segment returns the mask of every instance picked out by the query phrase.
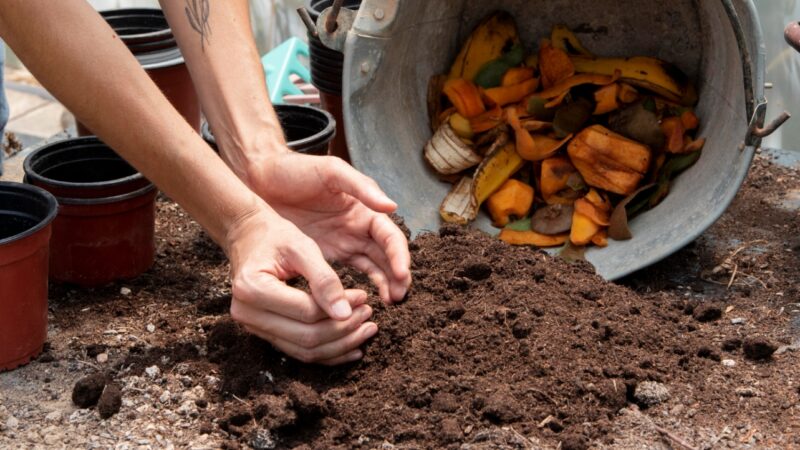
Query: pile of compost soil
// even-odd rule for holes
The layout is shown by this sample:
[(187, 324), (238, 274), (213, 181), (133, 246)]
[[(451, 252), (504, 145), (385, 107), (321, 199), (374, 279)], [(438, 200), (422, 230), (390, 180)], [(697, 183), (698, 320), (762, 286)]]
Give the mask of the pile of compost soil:
[[(414, 286), (403, 305), (377, 309), (375, 318), (382, 332), (369, 344), (364, 361), (351, 367), (335, 369), (310, 368), (285, 359), (258, 340), (246, 336), (230, 321), (220, 321), (209, 330), (208, 350), (222, 371), (223, 395), (248, 400), (227, 402), (219, 424), (228, 432), (250, 444), (266, 436), (288, 449), (303, 444), (312, 448), (375, 448), (378, 441), (411, 448), (459, 448), (465, 441), (490, 446), (508, 441), (508, 435), (490, 433), (494, 427), (510, 427), (531, 443), (540, 442), (570, 448), (586, 448), (591, 441), (605, 442), (617, 412), (631, 404), (654, 406), (634, 395), (639, 384), (650, 381), (677, 392), (691, 385), (697, 401), (711, 412), (722, 402), (737, 402), (738, 393), (719, 384), (704, 382), (715, 376), (726, 377), (721, 359), (742, 356), (742, 341), (757, 339), (771, 345), (776, 336), (742, 336), (734, 325), (722, 323), (725, 305), (705, 304), (658, 295), (646, 299), (629, 289), (602, 281), (586, 263), (571, 264), (538, 251), (511, 247), (479, 232), (446, 226), (437, 234), (424, 235), (412, 243)], [(770, 386), (766, 402), (778, 405), (799, 394), (793, 386)], [(350, 272), (343, 275), (349, 287), (367, 287), (364, 278)], [(763, 356), (768, 360), (775, 346)]]
[[(528, 448), (681, 447), (675, 437), (700, 447), (786, 448), (800, 444), (797, 331), (800, 320), (797, 273), (800, 263), (798, 210), (781, 206), (800, 186), (797, 171), (776, 167), (761, 157), (731, 210), (698, 241), (662, 262), (615, 285), (600, 279), (585, 262), (570, 263), (529, 248), (513, 248), (483, 233), (450, 226), (412, 241), (414, 285), (404, 303), (382, 307), (366, 277), (348, 269), (339, 269), (345, 285), (369, 291), (380, 333), (367, 345), (363, 361), (344, 367), (331, 368), (299, 364), (245, 333), (229, 317), (228, 265), (222, 253), (174, 203), (160, 197), (157, 218), (158, 253), (155, 267), (135, 280), (88, 291), (54, 283), (51, 289), (51, 327), (49, 352), (32, 366), (67, 367), (78, 376), (98, 371), (123, 387), (121, 412), (107, 421), (85, 422), (109, 446), (127, 439), (125, 429), (148, 435), (161, 427), (186, 433), (174, 443), (190, 446), (199, 435), (231, 448)], [(186, 408), (181, 390), (203, 393)]]

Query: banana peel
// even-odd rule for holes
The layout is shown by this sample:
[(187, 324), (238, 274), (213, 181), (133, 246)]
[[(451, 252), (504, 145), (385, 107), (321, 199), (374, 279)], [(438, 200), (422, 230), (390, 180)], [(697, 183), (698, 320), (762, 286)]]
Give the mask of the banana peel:
[(484, 65), (501, 57), (515, 46), (521, 44), (515, 20), (511, 14), (505, 11), (497, 11), (484, 19), (473, 31), (463, 46), (450, 69), (449, 79), (462, 78), (473, 81)]
[(649, 57), (613, 58), (605, 58), (582, 56), (571, 56), (570, 58), (576, 73), (590, 73), (610, 76), (619, 70), (621, 79), (631, 84), (651, 91), (667, 99), (685, 106), (692, 106), (696, 104), (698, 99), (696, 90), (688, 77), (675, 66), (660, 59)]
[(455, 133), (459, 138), (465, 139), (472, 140), (476, 134), (471, 127), (470, 120), (464, 117), (458, 113), (450, 114), (449, 120), (449, 124)]
[(464, 225), (468, 224), (476, 218), (478, 213), (478, 207), (472, 195), (473, 178), (469, 177), (463, 177), (452, 189), (445, 198), (439, 208), (440, 215), (445, 222)]
[(552, 30), (551, 35), (551, 40), (553, 47), (560, 49), (570, 55), (579, 55), (589, 57), (595, 56), (590, 51), (585, 48), (581, 42), (569, 28), (564, 25), (555, 25)]
[(495, 142), (475, 172), (474, 177), (464, 177), (452, 189), (440, 206), (440, 215), (444, 221), (449, 223), (466, 224), (472, 222), (477, 216), (480, 206), (493, 194), (513, 175), (521, 168), (524, 162), (517, 152), (514, 143), (509, 143), (501, 135)]
[(448, 76), (444, 75), (433, 75), (429, 81), (426, 100), (430, 123), (431, 132), (435, 133), (439, 128), (441, 121), (440, 117), (443, 109), (442, 103), (443, 89)]
[(515, 143), (508, 143), (497, 148), (488, 154), (477, 168), (474, 176), (473, 195), (477, 201), (478, 207), (490, 196), (498, 190), (503, 184), (523, 166), (524, 162), (516, 150)]
[(424, 156), (426, 160), (435, 171), (442, 175), (453, 175), (475, 166), (481, 162), (482, 157), (478, 154), (458, 136), (449, 123), (444, 123), (429, 141), (424, 148)]

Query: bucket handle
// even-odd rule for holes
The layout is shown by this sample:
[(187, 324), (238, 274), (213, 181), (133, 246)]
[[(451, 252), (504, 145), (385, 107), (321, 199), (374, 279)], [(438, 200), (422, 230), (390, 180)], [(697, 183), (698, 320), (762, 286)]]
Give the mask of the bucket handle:
[(297, 9), (300, 18), (311, 36), (318, 38), (327, 47), (333, 50), (343, 53), (346, 39), (348, 33), (353, 26), (358, 12), (343, 7), (344, 0), (334, 0), (332, 6), (325, 9), (319, 16), (315, 24), (308, 11), (304, 6)]
[[(756, 147), (760, 146), (761, 140), (771, 134), (787, 121), (792, 116), (785, 111), (770, 123), (765, 125), (767, 109), (767, 101), (761, 89), (760, 96), (756, 102), (754, 88), (758, 82), (763, 86), (764, 80), (753, 78), (752, 65), (752, 56), (747, 44), (744, 28), (732, 0), (721, 0), (731, 23), (742, 58), (742, 68), (745, 88), (746, 110), (747, 114), (750, 119), (746, 136), (743, 145), (739, 147), (742, 151), (746, 146)], [(761, 30), (755, 30), (759, 43), (761, 40)], [(759, 53), (758, 58), (764, 58), (764, 53)], [(749, 8), (753, 8), (752, 3)]]

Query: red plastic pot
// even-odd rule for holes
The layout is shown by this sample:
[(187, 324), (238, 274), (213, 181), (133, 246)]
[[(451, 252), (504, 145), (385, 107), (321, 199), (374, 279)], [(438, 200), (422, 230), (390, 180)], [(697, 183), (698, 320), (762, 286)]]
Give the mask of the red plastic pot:
[(26, 363), (41, 352), (47, 334), (48, 246), (51, 234), (51, 223), (57, 215), (57, 200), (49, 193), (39, 188), (22, 184), (0, 182), (0, 371), (10, 370)]
[(344, 127), (342, 95), (331, 94), (324, 91), (320, 91), (320, 96), (322, 108), (328, 112), (333, 116), (336, 123), (336, 133), (331, 143), (329, 150), (329, 154), (341, 158), (349, 163), (350, 161), (349, 152)]
[(155, 254), (154, 233), (156, 188), (110, 149), (94, 137), (70, 139), (48, 144), (31, 153), (24, 162), (25, 181), (55, 193), (59, 203), (59, 213), (53, 225), (50, 256), (50, 279), (87, 287), (103, 285), (117, 280), (133, 278), (147, 270), (153, 263)]
[[(135, 56), (151, 78), (172, 104), (195, 130), (200, 130), (201, 120), (201, 108), (189, 72), (164, 15), (160, 9), (135, 8), (104, 11), (101, 14)], [(79, 136), (88, 136), (94, 134), (79, 122), (77, 126)]]

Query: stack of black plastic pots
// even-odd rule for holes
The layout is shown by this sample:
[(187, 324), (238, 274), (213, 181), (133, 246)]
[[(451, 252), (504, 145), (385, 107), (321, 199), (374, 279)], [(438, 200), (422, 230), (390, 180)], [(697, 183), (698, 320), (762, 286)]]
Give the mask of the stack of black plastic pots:
[[(118, 35), (162, 92), (193, 128), (199, 131), (201, 120), (201, 108), (186, 64), (162, 10), (143, 8), (132, 8), (103, 11), (101, 15)], [(78, 123), (78, 135), (85, 136), (92, 134), (86, 127)]]
[[(291, 150), (301, 153), (320, 156), (328, 154), (330, 144), (336, 135), (336, 122), (330, 113), (314, 107), (302, 105), (274, 105), (276, 114), (279, 120), (288, 146)], [(202, 125), (201, 133), (203, 138), (213, 149), (218, 151), (216, 140), (207, 122)]]
[[(323, 44), (320, 39), (309, 34), (308, 38), (309, 42), (312, 84), (319, 90), (322, 107), (332, 114), (337, 124), (337, 132), (330, 151), (332, 155), (337, 156), (349, 161), (349, 157), (344, 129), (344, 125), (342, 109), (342, 80), (344, 55), (340, 52), (330, 49)], [(309, 0), (306, 6), (312, 19), (316, 24), (320, 14), (325, 10), (333, 5), (333, 0)], [(361, 0), (345, 0), (343, 6), (349, 9), (356, 10), (360, 7)]]

